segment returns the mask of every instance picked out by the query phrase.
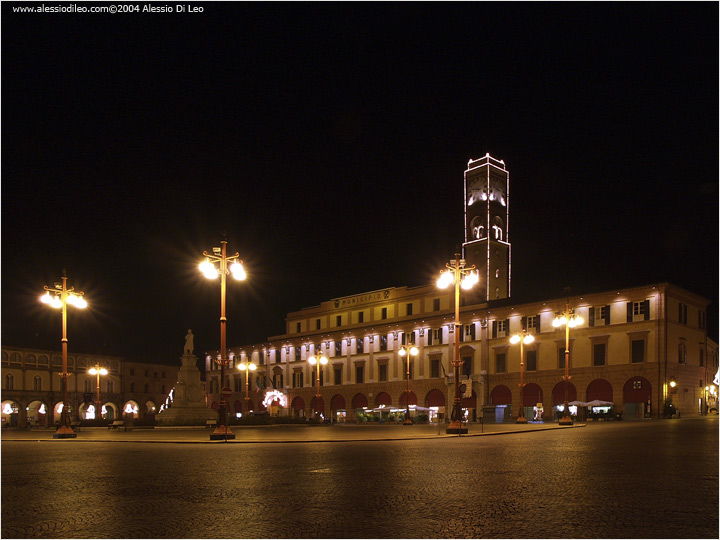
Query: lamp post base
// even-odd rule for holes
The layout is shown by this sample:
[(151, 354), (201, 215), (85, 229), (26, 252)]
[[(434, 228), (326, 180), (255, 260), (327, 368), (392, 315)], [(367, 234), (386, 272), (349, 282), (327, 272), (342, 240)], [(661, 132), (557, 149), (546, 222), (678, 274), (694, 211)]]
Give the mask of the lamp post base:
[(570, 416), (563, 416), (559, 421), (559, 425), (573, 425), (573, 421)]
[(519, 416), (516, 421), (516, 424), (527, 424), (528, 422), (527, 418), (526, 418), (523, 416)]
[(210, 435), (210, 440), (216, 440), (235, 439), (235, 435), (230, 429), (230, 428), (224, 425), (221, 425), (216, 427), (214, 431)]
[(67, 426), (60, 426), (53, 435), (54, 440), (55, 439), (76, 438), (77, 436), (76, 432), (71, 428)]
[(463, 426), (460, 422), (452, 421), (446, 429), (446, 434), (468, 434), (468, 428)]

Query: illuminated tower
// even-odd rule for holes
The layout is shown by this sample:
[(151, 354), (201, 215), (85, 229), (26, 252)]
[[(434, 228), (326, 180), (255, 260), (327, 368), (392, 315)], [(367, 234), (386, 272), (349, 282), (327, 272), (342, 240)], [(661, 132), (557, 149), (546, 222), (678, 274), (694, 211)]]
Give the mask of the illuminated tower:
[(479, 270), (480, 275), (479, 292), (481, 301), (486, 301), (510, 297), (511, 249), (508, 233), (509, 201), (509, 175), (504, 162), (487, 155), (477, 160), (470, 160), (465, 175), (465, 230), (464, 255), (468, 265), (474, 264)]

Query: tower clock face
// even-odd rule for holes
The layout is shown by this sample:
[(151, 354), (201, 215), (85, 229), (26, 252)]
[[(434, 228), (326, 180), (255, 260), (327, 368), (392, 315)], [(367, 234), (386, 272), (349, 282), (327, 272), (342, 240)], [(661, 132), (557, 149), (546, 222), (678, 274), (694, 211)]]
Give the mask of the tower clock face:
[(496, 177), (491, 177), (490, 192), (489, 199), (499, 202), (502, 206), (506, 206), (506, 198), (505, 194), (506, 188), (506, 184), (504, 180), (500, 178)]
[(468, 180), (467, 187), (467, 206), (471, 206), (477, 202), (487, 200), (487, 190), (486, 177), (481, 176), (477, 176)]

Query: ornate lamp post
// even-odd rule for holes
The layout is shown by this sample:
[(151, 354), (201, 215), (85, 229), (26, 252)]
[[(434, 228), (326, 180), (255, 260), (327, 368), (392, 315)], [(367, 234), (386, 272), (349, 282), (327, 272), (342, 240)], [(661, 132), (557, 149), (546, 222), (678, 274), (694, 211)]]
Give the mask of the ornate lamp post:
[(320, 387), (320, 366), (328, 363), (328, 358), (317, 352), (315, 356), (310, 356), (308, 359), (308, 363), (312, 366), (316, 366), (316, 405), (318, 414), (319, 416), (320, 398), (321, 400)]
[[(221, 334), (220, 359), (215, 361), (220, 365), (221, 371), (220, 381), (221, 393), (224, 389), (224, 369), (227, 363), (226, 336), (226, 314), (225, 310), (226, 298), (226, 278), (231, 272), (235, 280), (245, 280), (246, 274), (238, 253), (228, 257), (226, 248), (227, 240), (221, 240), (221, 247), (213, 247), (213, 255), (204, 250), (205, 261), (200, 264), (200, 271), (209, 279), (221, 278), (221, 307), (220, 324)], [(218, 411), (218, 425), (210, 436), (210, 440), (233, 439), (236, 437), (226, 424), (226, 398), (222, 394)], [(215, 266), (215, 262), (219, 262), (219, 268)], [(233, 263), (228, 267), (229, 262)]]
[(411, 357), (416, 357), (419, 353), (417, 347), (413, 346), (404, 346), (398, 351), (398, 355), (406, 357), (406, 417), (402, 425), (412, 425), (413, 423), (410, 417), (409, 395), (410, 391), (409, 389), (410, 373), (410, 365)]
[(68, 360), (67, 317), (67, 303), (81, 309), (87, 307), (83, 292), (76, 292), (73, 287), (67, 289), (67, 278), (63, 269), (62, 284), (56, 284), (54, 288), (44, 286), (45, 294), (41, 296), (41, 301), (57, 309), (61, 309), (62, 315), (62, 373), (60, 374), (62, 382), (62, 410), (60, 416), (60, 425), (53, 435), (53, 438), (73, 438), (77, 437), (76, 432), (72, 429), (69, 416), (69, 411), (67, 399), (67, 380), (70, 375), (67, 370)]
[(460, 254), (456, 254), (454, 259), (446, 266), (447, 270), (442, 271), (437, 283), (438, 288), (447, 288), (450, 284), (455, 284), (455, 336), (454, 357), (452, 363), (454, 370), (454, 384), (455, 394), (450, 426), (445, 431), (449, 434), (456, 434), (467, 433), (467, 428), (462, 428), (461, 417), (461, 399), (459, 385), (459, 369), (461, 362), (459, 355), (459, 343), (461, 328), (459, 311), (460, 305), (460, 287), (468, 291), (480, 280), (474, 265), (466, 268), (466, 260), (460, 258)]
[(249, 410), (249, 374), (252, 370), (254, 372), (257, 368), (256, 364), (252, 362), (248, 362), (247, 356), (245, 362), (237, 365), (237, 368), (245, 373), (245, 414), (248, 415), (250, 411)]
[(100, 386), (100, 375), (104, 376), (108, 374), (108, 370), (100, 367), (99, 363), (96, 363), (96, 366), (89, 369), (88, 372), (91, 375), (96, 375), (96, 384), (97, 394), (96, 409), (97, 411), (95, 419), (102, 418), (101, 413)]
[(520, 343), (520, 412), (516, 421), (519, 424), (525, 424), (528, 422), (524, 415), (523, 391), (525, 386), (524, 381), (524, 344), (529, 344), (534, 341), (534, 337), (532, 334), (528, 334), (525, 328), (522, 328), (521, 333), (515, 334), (510, 338), (510, 343), (515, 344)]
[(581, 325), (584, 321), (580, 316), (575, 314), (573, 309), (569, 308), (569, 303), (566, 303), (565, 311), (558, 313), (552, 323), (553, 327), (565, 326), (565, 341), (566, 345), (565, 350), (565, 374), (563, 378), (565, 383), (564, 416), (559, 420), (559, 425), (572, 425), (573, 422), (569, 412), (568, 397), (568, 388), (571, 377), (569, 374), (569, 329)]

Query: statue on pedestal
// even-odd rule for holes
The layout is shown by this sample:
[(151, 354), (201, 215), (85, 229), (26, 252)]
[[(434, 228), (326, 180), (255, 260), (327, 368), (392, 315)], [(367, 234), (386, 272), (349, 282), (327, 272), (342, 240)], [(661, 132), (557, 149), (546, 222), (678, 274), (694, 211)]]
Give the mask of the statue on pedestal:
[(185, 338), (184, 354), (191, 355), (193, 354), (194, 346), (194, 336), (191, 329), (188, 329), (188, 332)]
[(160, 412), (156, 418), (157, 424), (180, 425), (193, 425), (202, 424), (207, 420), (214, 420), (218, 414), (205, 403), (200, 372), (197, 367), (197, 357), (193, 354), (194, 348), (194, 336), (189, 328), (185, 338), (181, 367), (178, 373), (178, 380), (174, 386), (172, 402), (170, 407)]

